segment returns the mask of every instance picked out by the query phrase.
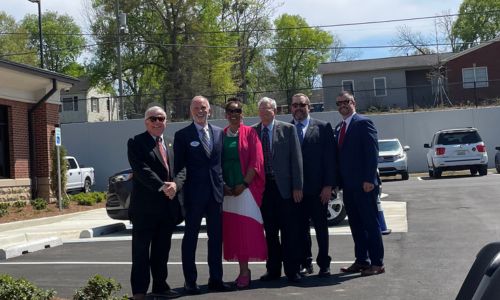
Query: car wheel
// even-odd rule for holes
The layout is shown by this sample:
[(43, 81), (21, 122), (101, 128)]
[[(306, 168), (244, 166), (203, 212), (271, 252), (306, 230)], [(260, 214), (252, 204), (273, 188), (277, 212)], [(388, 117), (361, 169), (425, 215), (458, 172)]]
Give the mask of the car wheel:
[(478, 169), (476, 168), (470, 168), (470, 174), (473, 176), (477, 174), (478, 173)]
[(436, 179), (441, 177), (442, 173), (442, 170), (438, 168), (435, 168), (433, 172), (434, 176), (435, 179), (436, 177)]
[(401, 172), (402, 180), (408, 180), (409, 178), (409, 176), (408, 171), (404, 171), (402, 174)]
[(434, 171), (430, 169), (428, 169), (429, 178), (430, 177), (434, 177)]
[(82, 190), (85, 193), (89, 193), (91, 190), (91, 182), (89, 178), (86, 178)]
[(346, 211), (343, 202), (343, 195), (342, 191), (339, 191), (336, 195), (333, 191), (331, 197), (327, 205), (327, 218), (328, 224), (329, 226), (333, 226), (338, 224), (344, 220), (346, 216)]
[(496, 165), (496, 169), (497, 173), (499, 173), (500, 175), (500, 165)]
[(488, 175), (487, 174), (487, 165), (482, 165), (481, 167), (480, 165), (478, 172), (479, 170), (479, 175), (482, 176)]

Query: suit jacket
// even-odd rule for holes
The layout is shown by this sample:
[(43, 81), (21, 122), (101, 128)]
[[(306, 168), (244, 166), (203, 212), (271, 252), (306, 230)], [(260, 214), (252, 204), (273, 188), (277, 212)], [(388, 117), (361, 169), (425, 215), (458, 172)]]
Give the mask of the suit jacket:
[[(173, 178), (172, 173), (167, 170), (164, 163), (155, 141), (147, 131), (128, 140), (128, 157), (130, 165), (133, 171), (133, 189), (131, 195), (131, 200), (129, 210), (129, 214), (132, 220), (135, 218), (147, 218), (148, 215), (159, 214), (164, 215), (171, 220), (173, 225), (182, 222), (182, 218), (179, 197), (179, 192), (173, 200), (168, 199), (160, 189), (164, 181), (176, 181), (178, 192), (182, 189), (184, 178), (184, 172), (180, 172), (176, 178)], [(165, 138), (164, 142), (167, 150), (167, 158), (170, 171), (174, 170), (174, 153), (172, 147), (173, 141), (169, 138)]]
[[(305, 133), (303, 142), (301, 146), (302, 158), (304, 163), (303, 166), (304, 182), (303, 191), (304, 195), (313, 196), (319, 196), (324, 186), (336, 186), (336, 178), (335, 174), (337, 166), (335, 161), (335, 157), (337, 149), (334, 143), (334, 135), (333, 130), (330, 124), (316, 119), (310, 118), (308, 127)], [(294, 119), (291, 123), (295, 125)]]
[(184, 187), (184, 202), (185, 206), (189, 206), (199, 198), (203, 198), (211, 195), (215, 201), (221, 203), (223, 200), (223, 178), (222, 173), (221, 158), (223, 146), (223, 132), (221, 128), (208, 124), (212, 139), (212, 149), (210, 157), (207, 157), (199, 136), (196, 126), (192, 122), (190, 125), (176, 132), (174, 139), (175, 166), (173, 174), (177, 174), (185, 168), (186, 174), (186, 179)]
[[(372, 121), (366, 117), (358, 114), (354, 114), (344, 137), (342, 146), (338, 148), (337, 162), (339, 167), (339, 178), (341, 182), (341, 187), (348, 188), (361, 188), (364, 182), (369, 182), (375, 185), (379, 185), (377, 178), (378, 154), (378, 144), (377, 131)], [(337, 146), (341, 126), (341, 122), (335, 127), (335, 139)]]
[[(282, 121), (274, 120), (274, 124), (272, 138), (272, 165), (276, 183), (282, 198), (287, 199), (292, 198), (292, 190), (302, 190), (303, 186), (303, 169), (301, 149), (300, 143), (298, 138), (296, 129), (294, 125)], [(252, 126), (257, 130), (257, 132), (259, 137), (261, 137), (261, 130), (262, 122)]]

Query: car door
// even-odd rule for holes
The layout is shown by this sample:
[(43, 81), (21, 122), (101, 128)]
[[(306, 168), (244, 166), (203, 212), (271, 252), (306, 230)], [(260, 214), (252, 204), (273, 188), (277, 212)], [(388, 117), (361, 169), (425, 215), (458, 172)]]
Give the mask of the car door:
[(68, 158), (67, 161), (68, 166), (67, 177), (67, 189), (76, 189), (81, 187), (81, 176), (80, 171), (76, 162), (73, 158)]

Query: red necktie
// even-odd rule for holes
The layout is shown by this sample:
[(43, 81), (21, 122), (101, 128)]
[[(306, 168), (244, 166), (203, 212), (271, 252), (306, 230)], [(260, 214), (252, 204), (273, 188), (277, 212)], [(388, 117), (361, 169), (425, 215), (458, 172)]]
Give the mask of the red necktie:
[(346, 124), (344, 120), (342, 123), (340, 132), (338, 142), (339, 147), (341, 147), (345, 136), (346, 130)]
[(157, 137), (157, 146), (161, 155), (165, 166), (167, 170), (168, 171), (169, 171), (168, 164), (167, 154), (162, 142), (162, 137)]

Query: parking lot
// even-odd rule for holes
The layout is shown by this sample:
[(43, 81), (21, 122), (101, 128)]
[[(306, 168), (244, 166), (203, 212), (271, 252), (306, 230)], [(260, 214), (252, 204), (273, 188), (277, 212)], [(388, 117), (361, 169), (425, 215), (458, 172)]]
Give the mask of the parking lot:
[[(454, 299), (479, 249), (488, 242), (500, 241), (500, 206), (498, 202), (500, 191), (500, 176), (491, 170), (487, 176), (451, 175), (445, 173), (441, 179), (413, 176), (407, 181), (394, 180), (389, 177), (384, 179), (383, 190), (387, 195), (383, 200), (406, 203), (406, 219), (408, 223), (408, 232), (395, 232), (384, 237), (386, 274), (364, 278), (354, 275), (339, 274), (339, 267), (350, 264), (353, 259), (353, 244), (349, 234), (331, 233), (330, 237), (333, 275), (328, 280), (310, 276), (297, 286), (289, 286), (285, 279), (271, 284), (258, 282), (258, 277), (266, 271), (262, 263), (252, 264), (252, 289), (221, 294), (206, 293), (195, 297), (206, 299), (272, 299), (288, 297), (295, 299), (401, 299)], [(11, 259), (0, 263), (0, 273), (6, 273), (16, 277), (24, 277), (43, 288), (55, 288), (59, 297), (71, 298), (77, 288), (85, 285), (87, 279), (95, 273), (114, 278), (123, 285), (123, 293), (130, 293), (129, 277), (130, 269), (130, 231), (124, 231), (111, 237), (97, 238), (84, 242), (76, 241), (57, 247)], [(169, 271), (169, 285), (180, 290), (183, 284), (182, 269), (180, 262), (180, 238), (172, 241)], [(199, 274), (198, 282), (205, 292), (208, 273), (206, 262), (206, 239), (201, 239), (198, 245), (197, 258)], [(235, 264), (225, 263), (224, 268), (224, 280), (233, 281), (239, 267)]]

